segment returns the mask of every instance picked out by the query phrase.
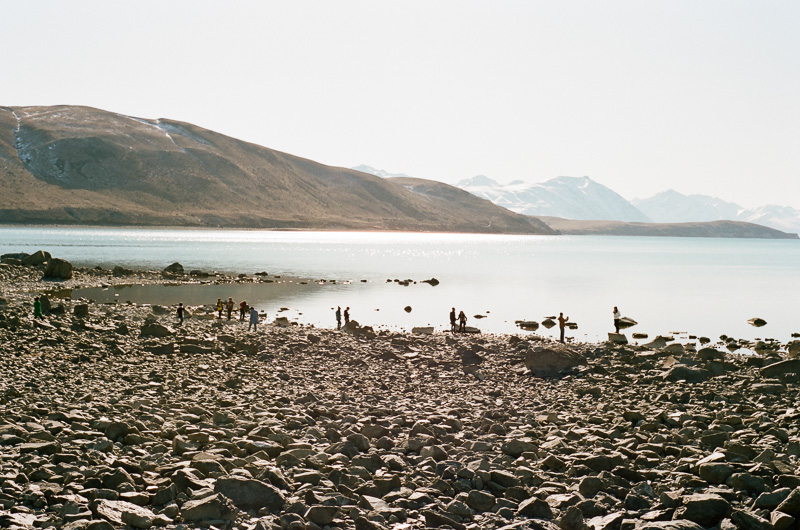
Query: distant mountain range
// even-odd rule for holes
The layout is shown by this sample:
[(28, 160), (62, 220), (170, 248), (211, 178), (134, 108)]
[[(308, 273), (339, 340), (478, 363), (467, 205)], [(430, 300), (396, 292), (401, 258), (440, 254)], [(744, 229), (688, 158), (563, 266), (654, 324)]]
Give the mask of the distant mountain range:
[(718, 198), (702, 195), (684, 195), (673, 190), (669, 190), (660, 193), (648, 199), (635, 199), (631, 202), (652, 221), (662, 223), (730, 220), (754, 223), (787, 232), (800, 233), (800, 211), (787, 206), (768, 205), (753, 209), (747, 209), (737, 204), (724, 201)]
[(560, 177), (537, 184), (529, 185), (518, 181), (507, 185), (501, 185), (484, 175), (458, 182), (456, 186), (518, 213), (535, 216), (546, 216), (580, 220), (613, 220), (629, 222), (647, 222), (648, 218), (632, 204), (610, 189), (586, 177)]
[(219, 134), (191, 124), (165, 119), (142, 119), (86, 107), (59, 106), (51, 107), (0, 107), (0, 223), (225, 227), (343, 230), (390, 230), (538, 234), (556, 233), (536, 218), (514, 213), (450, 185), (420, 181), (412, 185), (344, 168), (332, 167)]
[[(750, 210), (733, 203), (702, 195), (683, 195), (671, 189), (648, 199), (627, 200), (609, 188), (587, 177), (560, 177), (532, 185), (519, 180), (503, 185), (483, 175), (459, 181), (456, 186), (515, 212), (541, 218), (550, 226), (564, 233), (595, 233), (671, 235), (682, 233), (689, 235), (707, 235), (715, 232), (721, 237), (734, 237), (733, 234), (741, 233), (743, 237), (755, 237), (758, 232), (736, 223), (752, 223), (783, 232), (800, 233), (800, 211), (786, 206), (766, 206)], [(385, 177), (399, 176), (367, 166), (358, 166), (358, 170)], [(562, 223), (566, 220), (581, 221), (612, 221), (616, 223)], [(718, 223), (699, 228), (698, 223), (709, 223), (717, 221), (732, 221), (732, 223)], [(623, 227), (621, 223), (634, 223), (635, 226)], [(765, 237), (773, 237), (771, 232), (764, 232)], [(661, 226), (640, 226), (649, 223)]]

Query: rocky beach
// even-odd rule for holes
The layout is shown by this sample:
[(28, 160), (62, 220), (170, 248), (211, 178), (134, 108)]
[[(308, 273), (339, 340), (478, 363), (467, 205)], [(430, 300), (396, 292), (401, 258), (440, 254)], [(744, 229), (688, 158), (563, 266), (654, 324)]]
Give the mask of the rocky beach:
[[(761, 341), (749, 345), (756, 355), (731, 354), (736, 339), (682, 344), (665, 337), (643, 345), (609, 343), (562, 345), (522, 331), (519, 335), (397, 333), (352, 325), (341, 331), (294, 325), (285, 319), (269, 319), (252, 332), (239, 320), (216, 319), (212, 307), (190, 307), (188, 318), (178, 327), (172, 307), (46, 298), (43, 318), (33, 318), (33, 297), (58, 289), (126, 283), (176, 283), (192, 280), (180, 270), (146, 271), (83, 269), (38, 253), (4, 260), (0, 267), (0, 527), (89, 529), (126, 528), (310, 529), (535, 528), (571, 530), (698, 529), (787, 529), (800, 527), (800, 402), (800, 342)], [(217, 282), (253, 281), (257, 278), (222, 277)]]

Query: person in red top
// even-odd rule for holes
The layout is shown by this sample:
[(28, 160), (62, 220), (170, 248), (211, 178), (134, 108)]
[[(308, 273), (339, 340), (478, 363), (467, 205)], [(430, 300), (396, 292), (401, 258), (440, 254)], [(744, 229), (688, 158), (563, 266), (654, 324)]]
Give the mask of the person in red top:
[(245, 300), (241, 301), (239, 305), (240, 315), (240, 321), (244, 321), (247, 313), (247, 303)]

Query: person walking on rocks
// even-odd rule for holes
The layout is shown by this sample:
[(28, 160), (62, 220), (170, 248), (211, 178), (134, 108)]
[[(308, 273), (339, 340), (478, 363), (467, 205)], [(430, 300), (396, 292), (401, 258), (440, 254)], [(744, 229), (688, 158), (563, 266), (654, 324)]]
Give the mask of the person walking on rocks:
[(337, 324), (337, 330), (340, 330), (341, 328), (342, 313), (340, 305), (339, 307), (338, 305), (335, 314), (335, 316)]
[(565, 317), (562, 311), (559, 315), (558, 319), (560, 331), (560, 342), (563, 343), (565, 342), (565, 332), (566, 324), (569, 320), (569, 316)]
[(620, 332), (620, 320), (622, 316), (620, 312), (616, 306), (613, 309), (613, 318), (615, 329), (615, 331), (618, 335)]
[(456, 314), (455, 309), (453, 306), (449, 315), (450, 322), (451, 328), (451, 333), (456, 332)]
[(464, 310), (460, 311), (458, 316), (459, 326), (458, 331), (462, 333), (466, 332), (466, 327), (467, 317), (463, 311)]
[(346, 326), (350, 321), (349, 305), (344, 311), (344, 320)]
[(250, 311), (249, 324), (248, 331), (252, 330), (257, 331), (257, 325), (259, 321), (259, 316), (257, 311), (254, 306)]
[(39, 297), (38, 296), (34, 298), (33, 308), (34, 312), (34, 317), (37, 318), (43, 318), (42, 307), (42, 305)]
[(178, 320), (179, 320), (179, 325), (183, 324), (185, 312), (184, 307), (182, 303), (179, 303), (176, 311)]
[(240, 316), (239, 321), (244, 321), (247, 311), (247, 303), (244, 299), (239, 305)]
[(226, 304), (227, 318), (229, 320), (231, 320), (232, 314), (232, 312), (234, 308), (234, 302), (231, 296), (229, 298)]
[(222, 319), (222, 313), (224, 306), (223, 301), (219, 297), (216, 305), (216, 309), (218, 313), (218, 319)]

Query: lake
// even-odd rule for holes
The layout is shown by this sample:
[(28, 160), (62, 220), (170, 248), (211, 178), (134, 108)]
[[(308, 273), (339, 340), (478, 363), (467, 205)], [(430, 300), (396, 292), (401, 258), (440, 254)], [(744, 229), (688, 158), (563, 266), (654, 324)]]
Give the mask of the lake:
[[(244, 298), (273, 317), (280, 307), (290, 308), (282, 314), (304, 323), (333, 328), (335, 306), (350, 307), (353, 319), (376, 328), (403, 329), (430, 325), (446, 330), (450, 307), (465, 311), (471, 324), (487, 332), (519, 332), (515, 320), (540, 320), (563, 311), (579, 328), (566, 334), (580, 341), (603, 340), (612, 329), (612, 309), (616, 304), (624, 315), (639, 321), (639, 325), (626, 331), (654, 335), (672, 332), (709, 336), (714, 341), (721, 334), (748, 339), (771, 337), (786, 342), (800, 329), (800, 241), (774, 240), (579, 236), (539, 236), (417, 233), (296, 232), (232, 230), (0, 227), (0, 253), (46, 251), (80, 266), (92, 266), (161, 269), (176, 261), (188, 269), (251, 274), (262, 271), (285, 277), (274, 284), (239, 286), (209, 286), (189, 292), (187, 288), (133, 289), (117, 292), (117, 299), (139, 301), (159, 295), (152, 303), (212, 303), (219, 297)], [(337, 283), (298, 285), (296, 278), (333, 280)], [(765, 319), (769, 325), (758, 329), (746, 324), (753, 316)], [(556, 337), (558, 328), (548, 331), (540, 328), (539, 334)], [(419, 281), (432, 278), (439, 280), (437, 287)], [(394, 279), (417, 281), (405, 287)]]

